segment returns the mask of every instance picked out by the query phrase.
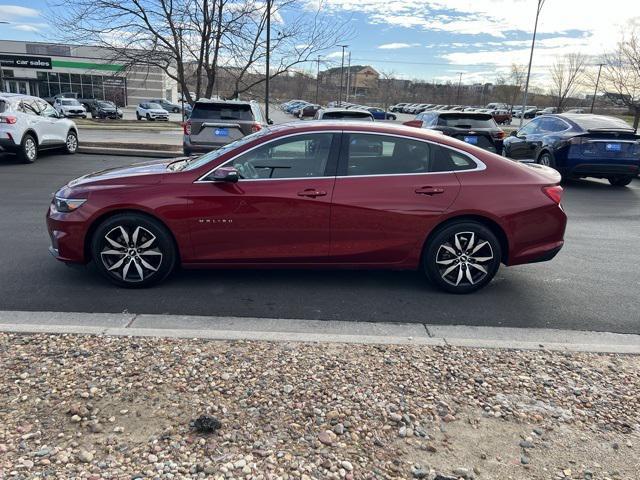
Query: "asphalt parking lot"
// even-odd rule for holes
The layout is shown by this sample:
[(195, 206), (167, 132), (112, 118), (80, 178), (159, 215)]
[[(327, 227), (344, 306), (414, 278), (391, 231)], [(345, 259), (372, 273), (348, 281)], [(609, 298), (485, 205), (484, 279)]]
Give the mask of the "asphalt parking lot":
[(564, 203), (569, 218), (565, 249), (552, 262), (502, 269), (488, 287), (478, 293), (466, 296), (454, 296), (437, 291), (416, 272), (352, 271), (179, 271), (164, 284), (149, 290), (121, 290), (106, 283), (93, 268), (69, 268), (53, 259), (47, 252), (49, 242), (44, 219), (52, 193), (72, 178), (91, 171), (136, 161), (129, 157), (43, 154), (33, 166), (20, 164), (10, 156), (0, 156), (0, 191), (4, 194), (0, 209), (0, 310), (157, 313), (336, 320), (407, 322), (525, 327), (544, 327), (640, 334), (638, 247), (640, 236), (640, 181), (635, 180), (629, 188), (612, 188), (605, 182), (590, 180), (568, 183)]

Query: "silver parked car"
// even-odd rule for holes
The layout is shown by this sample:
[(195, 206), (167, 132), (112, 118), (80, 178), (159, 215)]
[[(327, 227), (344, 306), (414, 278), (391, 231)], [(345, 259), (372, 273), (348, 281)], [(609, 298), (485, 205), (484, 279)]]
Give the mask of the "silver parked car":
[(38, 152), (44, 149), (59, 149), (73, 155), (78, 149), (78, 133), (76, 125), (72, 120), (63, 117), (48, 103), (40, 98), (21, 94), (0, 93), (0, 151), (17, 154), (24, 163), (33, 163), (37, 158)]

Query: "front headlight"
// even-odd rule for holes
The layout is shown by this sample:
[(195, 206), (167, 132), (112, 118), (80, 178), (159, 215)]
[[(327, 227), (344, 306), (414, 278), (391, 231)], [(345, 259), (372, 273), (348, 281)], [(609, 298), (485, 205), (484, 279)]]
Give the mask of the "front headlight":
[(74, 211), (86, 202), (86, 199), (72, 199), (55, 196), (54, 199), (54, 205), (57, 211), (63, 213), (69, 213)]

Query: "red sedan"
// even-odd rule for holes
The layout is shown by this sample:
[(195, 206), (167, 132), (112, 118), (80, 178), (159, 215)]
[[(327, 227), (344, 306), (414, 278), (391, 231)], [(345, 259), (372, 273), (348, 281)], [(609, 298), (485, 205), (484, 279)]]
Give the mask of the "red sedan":
[(512, 265), (550, 260), (562, 248), (566, 217), (561, 207), (560, 174), (545, 166), (520, 164), (436, 132), (388, 124), (321, 121), (271, 127), (199, 157), (148, 162), (86, 175), (72, 181), (55, 194), (47, 218), (52, 254), (61, 261), (79, 263), (94, 262), (102, 275), (123, 288), (146, 286), (164, 280), (178, 264), (186, 268), (292, 267), (422, 269), (433, 283), (449, 292), (466, 293), (480, 289), (492, 279), (501, 264)]

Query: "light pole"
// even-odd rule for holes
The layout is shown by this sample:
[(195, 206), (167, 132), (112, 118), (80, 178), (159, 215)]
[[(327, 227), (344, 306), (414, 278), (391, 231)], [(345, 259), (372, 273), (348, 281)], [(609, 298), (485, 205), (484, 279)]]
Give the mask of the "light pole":
[(270, 26), (271, 4), (271, 0), (267, 0), (266, 7), (266, 67), (265, 90), (265, 114), (267, 122), (269, 122), (269, 91), (270, 83), (269, 85), (270, 77)]
[(600, 63), (596, 82), (593, 96), (590, 109), (590, 113), (593, 113), (595, 101), (596, 98), (599, 85), (599, 81), (601, 73), (602, 67), (605, 65), (602, 63)]
[(340, 80), (339, 101), (339, 105), (343, 104), (342, 103), (343, 80), (344, 78), (344, 64), (345, 48), (349, 47), (347, 46), (349, 45), (337, 45), (341, 47), (342, 47), (342, 59), (341, 63)]
[(457, 89), (456, 104), (458, 105), (460, 102), (460, 96), (461, 82), (462, 76), (464, 72), (458, 72), (459, 76), (458, 88)]
[(321, 56), (319, 54), (316, 61), (317, 63), (317, 69), (316, 84), (315, 103), (318, 104), (319, 94), (319, 72)]
[(184, 105), (185, 95), (184, 89), (185, 79), (184, 69), (183, 52), (183, 28), (179, 27), (178, 29), (180, 37), (179, 38), (179, 56), (180, 56), (178, 68), (180, 73), (179, 74), (182, 82), (181, 87), (181, 114), (182, 122), (185, 123), (185, 109)]
[(538, 0), (538, 4), (536, 14), (534, 29), (531, 47), (530, 56), (528, 67), (522, 108), (520, 114), (520, 122), (519, 127), (522, 127), (528, 96), (528, 92), (530, 76), (531, 69), (534, 49), (537, 30), (538, 21), (541, 10), (544, 4), (545, 0)]
[[(3, 78), (2, 63), (0, 59), (0, 92), (4, 91), (4, 80)], [(0, 20), (0, 24), (10, 24), (10, 22)]]

